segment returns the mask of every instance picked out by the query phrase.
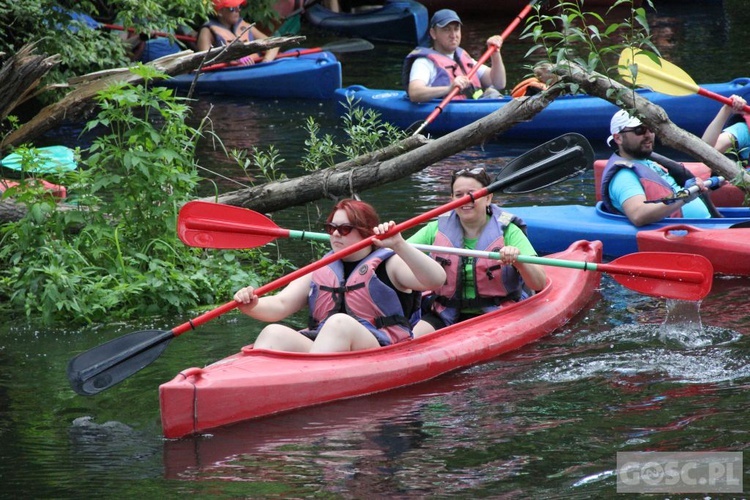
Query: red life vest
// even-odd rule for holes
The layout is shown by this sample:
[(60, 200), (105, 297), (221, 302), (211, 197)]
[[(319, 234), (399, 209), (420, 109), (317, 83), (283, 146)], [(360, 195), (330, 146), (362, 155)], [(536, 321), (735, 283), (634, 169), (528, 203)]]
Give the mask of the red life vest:
[[(410, 53), (406, 57), (402, 72), (402, 81), (408, 93), (408, 88), (411, 69), (416, 59), (424, 57), (433, 62), (437, 69), (437, 74), (434, 80), (430, 85), (435, 87), (451, 85), (455, 77), (461, 75), (467, 75), (477, 63), (461, 48), (457, 48), (453, 59), (432, 49), (424, 47), (417, 47)], [(467, 93), (472, 94), (477, 89), (481, 89), (482, 85), (476, 71), (469, 80), (475, 88)], [(466, 94), (459, 94), (453, 99), (466, 99)]]
[[(378, 249), (360, 261), (345, 280), (344, 275), (344, 267), (342, 261), (336, 261), (327, 266), (317, 270), (312, 275), (311, 290), (308, 299), (310, 313), (309, 324), (312, 339), (316, 335), (315, 330), (319, 330), (328, 318), (334, 314), (344, 312), (356, 319), (377, 338), (381, 346), (390, 345), (413, 337), (412, 328), (420, 320), (420, 308), (421, 292), (412, 292), (410, 298), (412, 311), (405, 312), (397, 290), (386, 284), (377, 276), (376, 269), (395, 254), (391, 249)], [(406, 314), (411, 315), (408, 320)]]
[[(495, 311), (503, 302), (520, 300), (523, 296), (523, 281), (518, 271), (512, 266), (506, 266), (495, 260), (474, 258), (472, 264), (473, 277), (476, 299), (463, 299), (465, 259), (453, 254), (432, 253), (432, 257), (442, 264), (447, 276), (446, 283), (435, 291), (436, 296), (433, 309), (447, 325), (455, 323), (463, 309), (481, 309), (486, 312)], [(504, 232), (509, 224), (513, 223), (524, 229), (525, 225), (521, 219), (495, 205), (491, 205), (492, 214), (477, 242), (476, 249), (486, 251), (499, 251), (504, 245)], [(434, 242), (435, 246), (447, 246), (455, 248), (463, 248), (463, 230), (455, 210), (438, 218), (438, 230)]]

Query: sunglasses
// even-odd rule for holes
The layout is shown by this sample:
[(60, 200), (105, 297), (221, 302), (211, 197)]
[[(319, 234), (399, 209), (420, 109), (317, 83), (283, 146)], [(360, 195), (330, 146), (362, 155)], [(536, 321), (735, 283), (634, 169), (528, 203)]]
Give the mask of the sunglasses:
[(229, 12), (239, 12), (240, 10), (240, 8), (238, 7), (226, 7), (223, 9)]
[(634, 133), (637, 136), (642, 136), (646, 134), (648, 132), (650, 132), (650, 129), (644, 125), (639, 125), (639, 126), (632, 128), (627, 128), (623, 129), (619, 132), (620, 134), (630, 132)]
[(465, 168), (455, 171), (453, 175), (456, 176), (475, 175), (479, 175), (483, 173), (486, 173), (484, 167), (476, 167), (471, 169)]
[(347, 223), (340, 224), (330, 223), (326, 223), (324, 226), (326, 232), (331, 236), (337, 230), (341, 236), (346, 236), (350, 234), (352, 230), (357, 229), (357, 227), (351, 224)]

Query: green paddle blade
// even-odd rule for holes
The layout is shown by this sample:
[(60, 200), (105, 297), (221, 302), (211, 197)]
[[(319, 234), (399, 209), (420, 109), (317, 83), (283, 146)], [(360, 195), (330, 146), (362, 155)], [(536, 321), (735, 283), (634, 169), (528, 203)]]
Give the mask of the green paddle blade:
[(506, 193), (526, 193), (547, 187), (578, 175), (593, 165), (594, 155), (593, 149), (585, 137), (576, 133), (568, 133), (547, 142), (514, 159), (497, 174), (496, 181), (505, 178), (514, 178), (513, 182), (501, 190)]
[(67, 375), (73, 390), (80, 395), (94, 395), (118, 383), (147, 366), (159, 357), (175, 335), (170, 331), (147, 330), (132, 333), (112, 340), (100, 345), (73, 358), (68, 364)]

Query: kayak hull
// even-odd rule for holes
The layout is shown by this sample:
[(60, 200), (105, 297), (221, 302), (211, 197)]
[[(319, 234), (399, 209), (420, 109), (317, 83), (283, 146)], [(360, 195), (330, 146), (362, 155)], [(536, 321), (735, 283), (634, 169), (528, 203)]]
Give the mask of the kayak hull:
[(658, 223), (646, 225), (639, 228), (633, 226), (625, 216), (607, 213), (601, 209), (601, 202), (594, 206), (572, 205), (507, 207), (513, 214), (522, 218), (527, 225), (528, 235), (530, 240), (537, 252), (548, 253), (560, 251), (568, 246), (571, 242), (584, 238), (595, 238), (603, 243), (603, 254), (608, 257), (618, 257), (638, 251), (637, 234), (641, 231), (657, 230), (664, 227), (677, 224), (687, 224), (698, 228), (722, 231), (728, 230), (731, 225), (750, 221), (750, 208), (726, 207), (718, 208), (724, 218), (701, 219), (683, 218), (667, 218)]
[[(332, 53), (324, 51), (295, 57), (278, 58), (274, 61), (247, 66), (237, 66), (201, 73), (197, 81), (195, 92), (203, 94), (217, 94), (241, 97), (276, 98), (331, 99), (335, 90), (342, 86), (341, 64)], [(196, 74), (182, 74), (163, 81), (163, 85), (184, 92), (189, 91)]]
[[(585, 95), (569, 95), (557, 98), (528, 122), (519, 123), (501, 134), (500, 139), (548, 140), (570, 132), (582, 134), (590, 140), (606, 140), (609, 131), (611, 116), (620, 109), (606, 100)], [(415, 123), (422, 123), (439, 104), (441, 100), (434, 100), (423, 103), (411, 103), (403, 90), (371, 89), (357, 85), (337, 90), (335, 94), (337, 113), (345, 114), (347, 98), (354, 99), (359, 107), (376, 111), (380, 114), (381, 119), (405, 130)], [(721, 107), (721, 103), (695, 94), (688, 96), (674, 97), (639, 88), (636, 92), (651, 102), (664, 108), (672, 121), (683, 129), (700, 136)], [(451, 101), (430, 125), (424, 128), (424, 132), (439, 135), (447, 134), (472, 123), (500, 109), (512, 100), (509, 96), (496, 99), (464, 100)], [(750, 78), (739, 78), (730, 82), (702, 85), (708, 90), (728, 97), (735, 93), (750, 100)]]
[[(206, 367), (187, 369), (159, 388), (162, 425), (165, 438), (177, 438), (233, 423), (329, 402), (371, 394), (423, 382), (455, 370), (486, 361), (536, 340), (562, 326), (588, 303), (599, 283), (599, 273), (556, 267), (547, 267), (548, 285), (544, 290), (528, 299), (495, 312), (478, 317), (414, 340), (382, 348), (346, 353), (324, 354), (304, 354), (255, 350), (249, 345), (240, 352)], [(601, 257), (601, 243), (578, 241), (558, 257), (599, 263)]]
[(428, 11), (422, 4), (412, 0), (388, 0), (380, 7), (349, 13), (331, 11), (319, 3), (312, 5), (304, 11), (305, 20), (314, 27), (345, 36), (364, 38), (372, 41), (416, 45), (425, 41), (428, 28)]
[(639, 231), (637, 235), (637, 243), (639, 251), (654, 251), (690, 253), (704, 256), (712, 263), (715, 273), (727, 275), (750, 276), (750, 228), (734, 228), (727, 230), (720, 230), (701, 229), (687, 224), (677, 224), (650, 231)]

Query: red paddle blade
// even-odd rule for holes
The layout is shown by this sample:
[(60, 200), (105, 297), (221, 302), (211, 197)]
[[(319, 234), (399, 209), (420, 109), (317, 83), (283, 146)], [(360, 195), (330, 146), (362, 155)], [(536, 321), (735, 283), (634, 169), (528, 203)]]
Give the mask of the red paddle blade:
[(252, 248), (264, 245), (280, 237), (289, 237), (289, 231), (281, 228), (268, 218), (261, 214), (247, 209), (220, 204), (197, 201), (187, 202), (181, 209), (178, 218), (178, 236), (186, 245), (204, 248), (229, 249)]
[(694, 254), (663, 252), (638, 252), (621, 257), (608, 264), (601, 264), (596, 268), (603, 272), (608, 272), (619, 283), (628, 288), (645, 294), (667, 298), (693, 301), (702, 299), (710, 292), (713, 278), (713, 266), (707, 258)]

